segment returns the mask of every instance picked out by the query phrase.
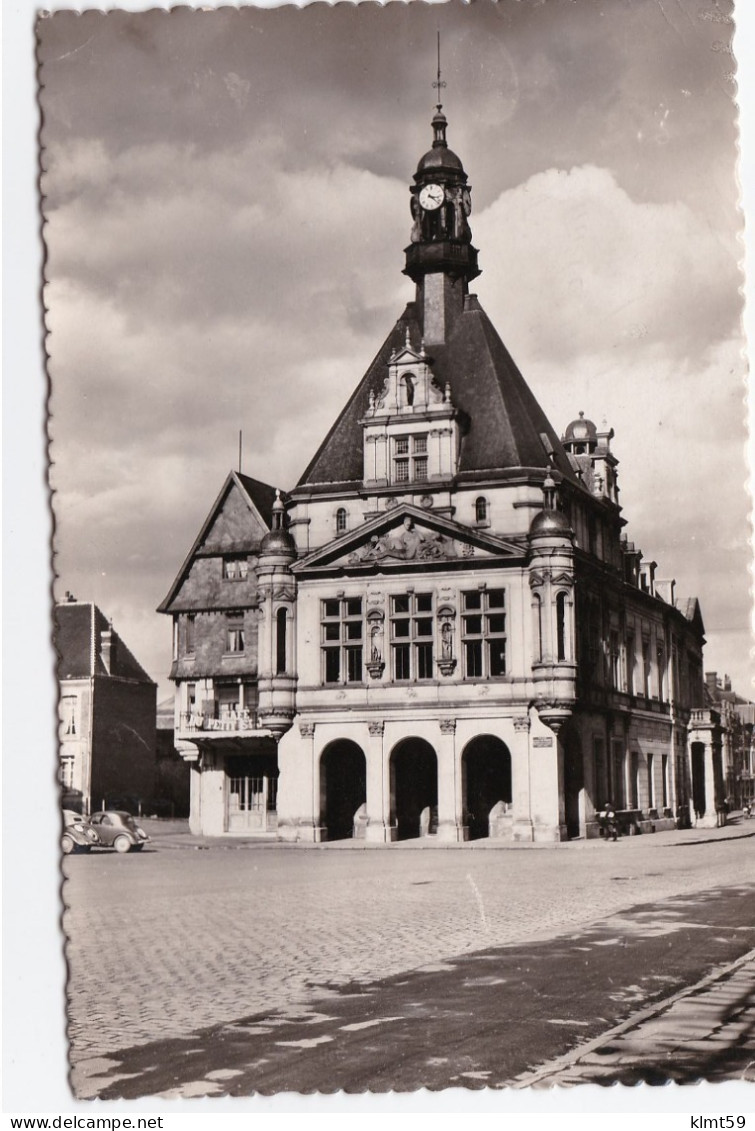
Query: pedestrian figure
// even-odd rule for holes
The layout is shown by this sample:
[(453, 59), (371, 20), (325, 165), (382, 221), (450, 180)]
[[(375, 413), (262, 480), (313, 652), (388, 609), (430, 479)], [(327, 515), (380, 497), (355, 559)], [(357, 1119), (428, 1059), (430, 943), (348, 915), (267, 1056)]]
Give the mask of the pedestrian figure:
[(615, 809), (611, 803), (607, 800), (603, 809), (599, 815), (602, 829), (606, 842), (610, 839), (618, 841), (618, 826)]

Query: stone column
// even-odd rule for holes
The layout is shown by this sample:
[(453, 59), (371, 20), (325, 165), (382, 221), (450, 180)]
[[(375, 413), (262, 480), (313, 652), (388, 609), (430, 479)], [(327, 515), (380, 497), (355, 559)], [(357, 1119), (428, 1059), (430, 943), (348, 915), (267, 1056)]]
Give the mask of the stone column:
[(192, 744), (181, 742), (177, 747), (183, 759), (190, 765), (190, 806), (189, 827), (192, 835), (202, 835), (201, 794), (201, 773), (197, 748)]
[(513, 818), (512, 835), (514, 840), (530, 842), (534, 839), (534, 828), (531, 809), (531, 756), (529, 735), (530, 727), (529, 715), (514, 716), (515, 743), (511, 751), (512, 765), (512, 800)]
[(699, 827), (716, 827), (718, 822), (717, 807), (719, 803), (714, 753), (715, 753), (713, 736), (709, 734), (704, 744), (704, 771), (705, 793), (705, 815), (697, 821)]
[(391, 841), (390, 826), (390, 794), (383, 749), (384, 721), (368, 722), (369, 745), (366, 755), (366, 791), (367, 825), (365, 831), (365, 841), (383, 843)]
[(315, 724), (311, 722), (301, 722), (298, 729), (294, 728), (282, 737), (278, 746), (278, 759), (280, 770), (278, 801), (278, 837), (288, 841), (320, 841), (322, 833), (319, 823), (320, 811), (319, 780), (314, 748)]
[(440, 737), (437, 749), (438, 783), (438, 840), (456, 842), (463, 840), (461, 783), (459, 769), (457, 762), (455, 737), (456, 723), (455, 719), (443, 719), (439, 721)]

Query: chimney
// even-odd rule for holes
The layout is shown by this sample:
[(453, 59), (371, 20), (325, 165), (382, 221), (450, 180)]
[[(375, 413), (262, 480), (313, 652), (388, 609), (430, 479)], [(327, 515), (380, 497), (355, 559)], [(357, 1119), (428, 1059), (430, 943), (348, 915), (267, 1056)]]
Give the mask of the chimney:
[(108, 629), (101, 631), (101, 657), (106, 670), (108, 674), (112, 674), (115, 661), (115, 635), (113, 629), (112, 619), (108, 625)]
[(724, 692), (731, 692), (732, 688), (731, 682), (731, 678), (728, 674), (724, 676), (723, 687)]
[(710, 691), (715, 692), (718, 687), (718, 683), (717, 672), (705, 672), (705, 681), (706, 685)]

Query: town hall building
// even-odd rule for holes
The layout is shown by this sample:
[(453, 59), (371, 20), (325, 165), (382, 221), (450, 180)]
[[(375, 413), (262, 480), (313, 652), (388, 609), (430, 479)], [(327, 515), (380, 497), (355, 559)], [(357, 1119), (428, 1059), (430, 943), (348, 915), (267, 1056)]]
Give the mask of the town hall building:
[(446, 143), (447, 122), (440, 105), (432, 121), (433, 145), (419, 162), (410, 191), (412, 225), (404, 272), (414, 284), (414, 294), (295, 487), (286, 494), (238, 472), (230, 472), (160, 611), (173, 617), (176, 745), (191, 767), (191, 828), (207, 835), (253, 834), (299, 842), (357, 837), (376, 844), (417, 837), (448, 843), (483, 837), (529, 842), (598, 836), (598, 813), (610, 797), (629, 831), (649, 831), (691, 821), (715, 824), (724, 786), (720, 727), (703, 700), (703, 625), (697, 600), (680, 597), (624, 532), (612, 431), (578, 414), (559, 439), (469, 285), (481, 273), (470, 229), (471, 189), (461, 161)]

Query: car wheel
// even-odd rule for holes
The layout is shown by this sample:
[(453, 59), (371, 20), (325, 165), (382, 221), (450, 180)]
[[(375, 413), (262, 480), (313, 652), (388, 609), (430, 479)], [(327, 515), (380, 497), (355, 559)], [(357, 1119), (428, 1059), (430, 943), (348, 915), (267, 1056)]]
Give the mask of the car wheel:
[(63, 854), (67, 855), (73, 853), (75, 848), (75, 844), (72, 838), (67, 835), (63, 835), (61, 845)]
[(117, 852), (122, 853), (128, 853), (131, 848), (131, 843), (126, 836), (117, 836), (114, 842), (114, 847)]

